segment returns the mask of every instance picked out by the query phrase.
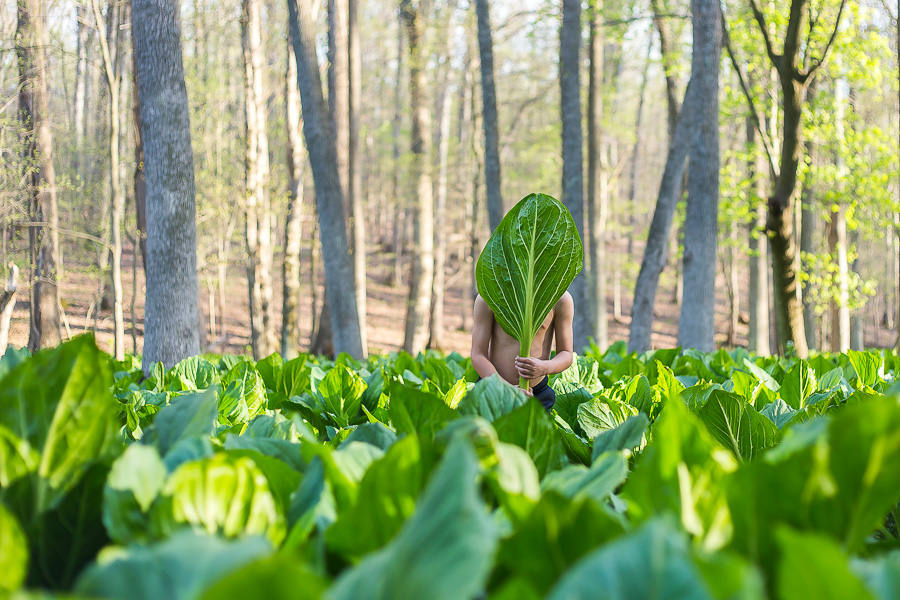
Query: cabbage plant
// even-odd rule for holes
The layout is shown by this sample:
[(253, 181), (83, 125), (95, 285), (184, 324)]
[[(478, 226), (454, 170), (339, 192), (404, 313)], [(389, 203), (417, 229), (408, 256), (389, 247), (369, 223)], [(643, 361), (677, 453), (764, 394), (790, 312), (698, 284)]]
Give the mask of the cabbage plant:
[[(506, 215), (490, 238), (480, 256), (476, 268), (477, 289), (494, 313), (496, 319), (506, 333), (520, 342), (520, 356), (529, 357), (533, 338), (546, 316), (581, 270), (583, 261), (583, 246), (574, 221), (566, 207), (556, 199), (543, 194), (530, 194), (524, 198)], [(519, 386), (526, 390), (529, 384), (527, 379), (520, 377)]]

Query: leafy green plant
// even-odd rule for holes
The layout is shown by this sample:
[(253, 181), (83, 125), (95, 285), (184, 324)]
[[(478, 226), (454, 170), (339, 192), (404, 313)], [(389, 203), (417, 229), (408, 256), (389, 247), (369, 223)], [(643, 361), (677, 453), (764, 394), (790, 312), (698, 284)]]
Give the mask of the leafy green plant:
[[(524, 198), (506, 215), (492, 235), (481, 254), (476, 266), (476, 280), (479, 293), (485, 300), (504, 331), (520, 342), (520, 356), (530, 356), (532, 341), (544, 319), (582, 269), (583, 247), (574, 221), (565, 206), (552, 197), (542, 194), (530, 194)], [(528, 380), (520, 377), (520, 387), (528, 389)]]

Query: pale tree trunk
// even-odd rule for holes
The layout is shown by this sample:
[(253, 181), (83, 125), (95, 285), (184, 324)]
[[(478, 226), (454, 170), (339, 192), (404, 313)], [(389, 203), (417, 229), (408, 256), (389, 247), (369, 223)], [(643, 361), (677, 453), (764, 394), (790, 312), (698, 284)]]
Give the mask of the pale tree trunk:
[(361, 88), (361, 58), (358, 25), (358, 8), (359, 0), (348, 0), (348, 10), (347, 45), (349, 68), (348, 111), (348, 185), (347, 192), (350, 215), (349, 223), (351, 232), (351, 249), (353, 257), (355, 288), (360, 324), (360, 333), (364, 355), (367, 350), (367, 321), (366, 238), (365, 234), (366, 228), (361, 180), (362, 166), (359, 149), (360, 107), (362, 99)]
[[(136, 63), (134, 62), (135, 52), (132, 52), (133, 61), (132, 66), (133, 119), (135, 168), (133, 177), (135, 212), (139, 248), (142, 266), (146, 276), (147, 262), (147, 255), (146, 246), (147, 242), (146, 225), (146, 184), (144, 159), (143, 140), (141, 128), (141, 111), (137, 88), (137, 74)], [(132, 45), (134, 42), (134, 36), (132, 36)]]
[(447, 197), (451, 117), (452, 111), (451, 88), (455, 79), (451, 63), (455, 48), (455, 38), (452, 34), (457, 4), (456, 0), (451, 0), (444, 5), (445, 17), (444, 29), (441, 34), (443, 60), (441, 69), (436, 112), (440, 118), (437, 130), (438, 168), (438, 177), (436, 182), (434, 216), (435, 227), (434, 270), (428, 348), (442, 349), (444, 345), (444, 320), (445, 270), (447, 250), (447, 233), (452, 227), (447, 221)]
[(77, 39), (75, 81), (75, 86), (73, 98), (73, 121), (75, 133), (75, 145), (76, 151), (74, 159), (76, 173), (84, 180), (83, 166), (84, 162), (82, 157), (84, 150), (84, 144), (86, 132), (85, 104), (88, 75), (87, 71), (89, 67), (87, 58), (88, 48), (88, 41), (87, 12), (83, 3), (76, 3)]
[(26, 171), (24, 175), (28, 188), (30, 221), (41, 225), (32, 225), (29, 230), (29, 240), (32, 281), (30, 328), (28, 348), (33, 352), (43, 348), (57, 345), (61, 341), (58, 286), (56, 265), (59, 252), (56, 180), (53, 159), (53, 141), (50, 123), (46, 55), (45, 16), (42, 9), (44, 4), (38, 0), (17, 0), (17, 13), (16, 50), (19, 68), (19, 118), (25, 133), (24, 140)]
[(3, 291), (0, 295), (0, 357), (5, 352), (8, 346), (8, 335), (10, 327), (11, 316), (15, 306), (15, 300), (18, 284), (18, 268), (14, 263), (10, 262), (8, 266), (10, 271), (9, 278)]
[(502, 197), (501, 170), (499, 154), (499, 131), (493, 58), (493, 46), (489, 12), (489, 0), (475, 0), (481, 72), (482, 108), (482, 119), (484, 131), (484, 166), (489, 224), (492, 232), (498, 226), (504, 215), (504, 209)]
[(588, 146), (587, 201), (589, 233), (591, 319), (594, 324), (595, 341), (604, 350), (608, 344), (608, 319), (606, 303), (607, 294), (606, 229), (609, 206), (607, 174), (602, 156), (605, 140), (602, 118), (603, 112), (603, 92), (604, 39), (602, 0), (595, 0), (589, 7), (589, 70), (587, 126), (588, 130)]
[(263, 48), (261, 44), (261, 21), (259, 0), (243, 0), (241, 23), (245, 81), (246, 115), (246, 189), (247, 196), (246, 235), (248, 254), (248, 281), (250, 298), (251, 344), (255, 358), (260, 359), (275, 351), (274, 317), (272, 271), (271, 207), (268, 187), (270, 175), (266, 126), (266, 101), (263, 88)]
[[(863, 351), (865, 342), (864, 340), (865, 304), (851, 312), (850, 317), (849, 348), (858, 351)], [(858, 272), (859, 266), (859, 243), (860, 241), (858, 229), (854, 229), (850, 235), (851, 244), (856, 248), (856, 257), (850, 267), (854, 272)]]
[(674, 133), (671, 138), (666, 162), (639, 272), (635, 287), (628, 346), (630, 351), (642, 352), (650, 349), (655, 303), (659, 277), (666, 260), (666, 252), (673, 217), (682, 187), (688, 154), (698, 121), (699, 86), (692, 77), (688, 84)]
[(847, 231), (846, 212), (844, 206), (839, 206), (837, 210), (832, 212), (830, 218), (828, 238), (833, 260), (837, 263), (836, 277), (837, 281), (836, 295), (831, 310), (831, 351), (836, 352), (846, 352), (850, 347), (849, 276), (848, 278)]
[[(815, 183), (811, 174), (807, 174), (807, 178), (801, 195), (800, 256), (817, 254), (817, 247), (818, 243), (817, 228), (818, 216), (815, 209), (816, 197)], [(816, 341), (818, 326), (812, 299), (813, 283), (808, 281), (804, 284), (802, 297), (804, 325), (807, 343), (810, 350), (818, 346)], [(811, 144), (807, 143), (807, 153), (812, 156), (814, 155)]]
[[(348, 19), (347, 0), (328, 0), (327, 5), (328, 39), (327, 65), (328, 101), (328, 116), (337, 158), (337, 175), (346, 204), (342, 205), (344, 209), (344, 219), (349, 223), (352, 208), (349, 196), (349, 84)], [(310, 351), (317, 354), (330, 354), (334, 352), (334, 345), (329, 293), (326, 287), (317, 329), (311, 344)], [(358, 293), (356, 286), (355, 256), (351, 261), (351, 266), (354, 270), (354, 295)], [(351, 225), (348, 240), (351, 244), (350, 250), (352, 253), (353, 229)], [(365, 319), (357, 300), (357, 309), (359, 317)], [(360, 328), (361, 341), (365, 339), (365, 332)], [(362, 347), (365, 353), (365, 343)]]
[(721, 20), (718, 3), (714, 0), (692, 0), (693, 40), (692, 79), (698, 87), (699, 100), (696, 125), (698, 130), (694, 135), (689, 156), (690, 167), (685, 225), (683, 266), (684, 279), (683, 298), (679, 323), (678, 344), (685, 348), (693, 348), (707, 352), (715, 351), (715, 314), (719, 179), (719, 100), (719, 59), (721, 52)]
[(195, 197), (193, 158), (190, 136), (189, 111), (182, 58), (179, 6), (175, 0), (133, 0), (133, 30), (138, 93), (141, 109), (141, 131), (143, 136), (147, 193), (147, 259), (144, 349), (142, 365), (147, 374), (158, 360), (168, 367), (200, 351), (197, 300)]
[(301, 129), (301, 110), (295, 59), (292, 46), (288, 42), (287, 49), (287, 67), (285, 77), (285, 99), (287, 135), (288, 204), (285, 222), (285, 243), (283, 267), (281, 350), (282, 356), (286, 361), (298, 356), (300, 341), (300, 316), (299, 312), (300, 292), (300, 255), (302, 235), (303, 181), (304, 153)]
[(393, 235), (392, 248), (394, 255), (392, 282), (392, 287), (399, 287), (402, 283), (403, 232), (405, 228), (404, 218), (405, 212), (405, 205), (400, 185), (400, 144), (402, 121), (403, 95), (403, 85), (404, 36), (402, 20), (398, 18), (397, 23), (397, 69), (395, 74), (394, 109), (392, 120), (392, 196), (394, 200), (395, 215), (393, 221)]
[(416, 203), (414, 207), (414, 249), (403, 348), (414, 355), (425, 348), (429, 331), (428, 319), (430, 311), (434, 264), (433, 206), (430, 147), (431, 137), (431, 119), (425, 96), (427, 87), (425, 71), (427, 59), (422, 47), (422, 36), (424, 25), (421, 5), (417, 8), (413, 6), (411, 0), (401, 0), (400, 9), (406, 27), (409, 50), (409, 79), (410, 101), (412, 115), (411, 170), (416, 183)]
[(125, 206), (125, 200), (120, 171), (120, 102), (122, 75), (122, 66), (120, 40), (121, 20), (119, 3), (110, 3), (106, 17), (102, 14), (99, 0), (90, 0), (98, 33), (108, 94), (107, 132), (108, 137), (110, 197), (110, 230), (111, 278), (113, 297), (114, 331), (114, 355), (117, 360), (124, 360), (125, 350), (123, 291), (121, 268), (122, 244), (122, 224)]
[(680, 109), (677, 98), (677, 83), (675, 77), (675, 58), (671, 52), (668, 34), (666, 29), (660, 0), (651, 0), (651, 5), (654, 21), (660, 41), (660, 51), (662, 59), (666, 85), (667, 111), (667, 123), (670, 142), (674, 135)]
[[(765, 235), (765, 207), (760, 201), (757, 207), (751, 209), (751, 218), (748, 225), (749, 229), (749, 317), (748, 350), (761, 356), (768, 356), (770, 352), (769, 336), (770, 338), (768, 267), (768, 241)], [(754, 198), (765, 199), (768, 167), (760, 159), (761, 154), (755, 144), (756, 129), (752, 119), (747, 117), (747, 141), (752, 153), (749, 165), (749, 178), (754, 189)]]
[[(463, 77), (459, 91), (459, 101), (457, 174), (459, 178), (457, 182), (458, 189), (462, 190), (465, 201), (464, 224), (464, 236), (469, 238), (468, 243), (471, 244), (471, 236), (475, 233), (474, 184), (471, 175), (474, 166), (471, 154), (473, 149), (471, 140), (477, 136), (477, 129), (473, 112), (475, 101), (474, 84), (475, 76), (473, 70), (475, 63), (473, 58), (474, 50), (470, 35), (467, 35), (467, 48), (464, 62)], [(474, 263), (472, 250), (466, 250), (467, 242), (463, 241), (460, 248), (460, 262), (467, 275), (463, 280), (462, 330), (470, 331), (470, 323), (469, 319), (474, 303), (475, 288), (473, 283)]]
[[(837, 289), (831, 309), (831, 351), (836, 352), (846, 352), (850, 347), (850, 326), (848, 244), (846, 210), (845, 205), (839, 200), (831, 212), (829, 226), (828, 238), (831, 255), (837, 266), (836, 277)], [(834, 114), (835, 138), (839, 147), (843, 146), (844, 134), (844, 120), (847, 100), (846, 81), (838, 79), (835, 83), (835, 110)], [(835, 158), (837, 168), (839, 188), (846, 174), (842, 147)], [(835, 190), (840, 194), (842, 190)]]
[(325, 277), (330, 326), (332, 330), (335, 353), (345, 352), (360, 359), (363, 355), (354, 287), (352, 264), (350, 259), (344, 210), (344, 195), (338, 175), (339, 171), (333, 131), (327, 111), (319, 75), (315, 44), (315, 30), (308, 0), (288, 0), (290, 19), (290, 37), (295, 53), (303, 116), (303, 131), (314, 181), (320, 233), (324, 253)]
[[(572, 215), (580, 238), (584, 240), (584, 202), (582, 117), (580, 89), (581, 7), (580, 0), (562, 0), (562, 21), (560, 29), (560, 52), (559, 63), (561, 102), (563, 172), (562, 177), (562, 201)], [(583, 273), (576, 277), (569, 289), (574, 301), (575, 315), (573, 326), (574, 350), (579, 352), (588, 345), (590, 336), (594, 335), (590, 315), (591, 311), (588, 293), (587, 276)]]

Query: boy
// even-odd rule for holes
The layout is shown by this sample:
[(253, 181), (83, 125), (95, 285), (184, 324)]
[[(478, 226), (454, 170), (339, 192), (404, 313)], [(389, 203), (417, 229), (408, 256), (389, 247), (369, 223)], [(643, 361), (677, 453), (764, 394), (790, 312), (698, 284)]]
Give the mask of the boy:
[[(496, 373), (508, 383), (518, 386), (520, 376), (529, 379), (531, 388), (525, 393), (538, 398), (548, 411), (555, 402), (555, 393), (548, 383), (548, 375), (562, 372), (573, 363), (573, 329), (574, 303), (571, 295), (566, 291), (544, 320), (532, 343), (530, 357), (519, 357), (520, 344), (517, 340), (506, 333), (496, 321), (492, 310), (480, 295), (476, 296), (474, 311), (474, 323), (472, 336), (471, 359), (473, 367), (482, 379)], [(550, 360), (550, 352), (555, 337), (556, 355)]]

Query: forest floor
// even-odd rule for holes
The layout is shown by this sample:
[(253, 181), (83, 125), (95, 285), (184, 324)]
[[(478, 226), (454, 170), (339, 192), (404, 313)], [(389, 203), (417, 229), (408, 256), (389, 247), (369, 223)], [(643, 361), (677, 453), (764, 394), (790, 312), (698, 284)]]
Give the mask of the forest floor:
[[(392, 254), (379, 250), (369, 255), (367, 276), (368, 351), (376, 355), (399, 350), (403, 342), (409, 263), (404, 264), (404, 282), (399, 286), (390, 285), (393, 266)], [(113, 320), (111, 308), (97, 309), (97, 269), (93, 266), (65, 264), (63, 270), (60, 293), (65, 316), (63, 338), (94, 330), (99, 346), (110, 353), (113, 349)], [(207, 350), (218, 353), (250, 354), (249, 341), (250, 332), (246, 275), (240, 265), (232, 265), (228, 273), (226, 294), (225, 337), (208, 335)], [(469, 355), (472, 304), (464, 287), (468, 274), (459, 272), (460, 266), (457, 257), (450, 255), (446, 270), (445, 329), (444, 350)], [(134, 257), (130, 246), (126, 246), (122, 259), (126, 342), (126, 352), (142, 353), (144, 281), (142, 268), (133, 271)], [(652, 338), (652, 348), (675, 347), (677, 340), (677, 326), (680, 308), (675, 301), (673, 269), (667, 267), (660, 280)], [(613, 281), (610, 277), (609, 317), (609, 343), (628, 339), (631, 304), (631, 276), (627, 276), (621, 292), (621, 318), (614, 320)], [(10, 343), (17, 347), (26, 345), (28, 332), (29, 290), (27, 275), (23, 272), (10, 329)], [(301, 348), (308, 348), (312, 325), (310, 267), (312, 258), (305, 252), (301, 273)], [(866, 312), (866, 347), (891, 347), (896, 339), (897, 331), (880, 326), (880, 307), (872, 307)], [(724, 278), (719, 271), (715, 321), (717, 346), (728, 347), (729, 309)], [(199, 278), (201, 313), (209, 330), (208, 294), (203, 273)], [(746, 324), (738, 324), (733, 346), (746, 346), (748, 332)], [(276, 331), (280, 325), (281, 290), (276, 276)], [(321, 303), (323, 286), (322, 271), (319, 267), (318, 298)], [(747, 307), (747, 289), (740, 292), (742, 311)], [(134, 337), (131, 329), (132, 305), (136, 324)], [(747, 281), (746, 273), (742, 273), (741, 284)], [(135, 272), (137, 276), (137, 289), (133, 285)]]

